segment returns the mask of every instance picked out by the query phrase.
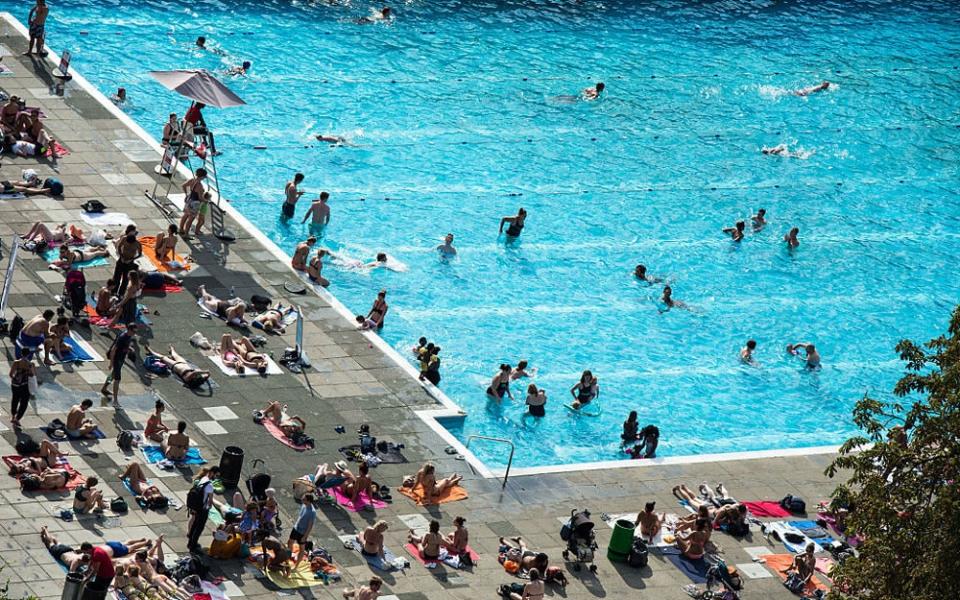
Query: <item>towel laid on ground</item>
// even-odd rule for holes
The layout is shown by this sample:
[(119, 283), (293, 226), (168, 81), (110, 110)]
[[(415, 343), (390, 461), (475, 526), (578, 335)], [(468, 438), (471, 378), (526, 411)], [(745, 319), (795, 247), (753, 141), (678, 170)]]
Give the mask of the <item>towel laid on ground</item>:
[(784, 518), (792, 516), (790, 512), (783, 508), (778, 502), (770, 501), (748, 501), (742, 503), (752, 515), (758, 518)]
[(384, 546), (384, 556), (370, 556), (363, 553), (361, 543), (352, 535), (346, 535), (339, 538), (345, 546), (351, 548), (359, 553), (371, 567), (384, 571), (402, 570), (408, 563), (407, 561), (398, 557)]
[(143, 256), (149, 260), (157, 270), (165, 272), (190, 271), (191, 267), (186, 258), (178, 254), (174, 254), (173, 260), (162, 261), (157, 257), (155, 249), (156, 239), (154, 236), (142, 236), (138, 238), (142, 246)]
[(820, 546), (828, 546), (835, 541), (828, 531), (821, 527), (814, 520), (792, 520), (787, 523), (797, 529), (806, 536), (811, 539)]
[[(66, 342), (70, 349), (68, 352), (63, 353), (62, 358), (59, 362), (65, 363), (84, 362), (102, 362), (104, 359), (89, 343), (78, 336), (75, 332), (71, 332), (69, 338)], [(55, 355), (51, 352), (51, 356), (56, 359)]]
[(688, 577), (694, 583), (701, 584), (707, 582), (707, 572), (710, 565), (704, 558), (692, 559), (685, 557), (679, 549), (674, 547), (667, 548), (658, 548), (652, 553), (661, 555)]
[(358, 497), (356, 502), (351, 501), (339, 488), (332, 488), (331, 493), (337, 504), (352, 512), (358, 512), (362, 510), (370, 508), (375, 509), (381, 509), (387, 507), (386, 503), (378, 499), (371, 498), (366, 492), (362, 492)]
[(266, 575), (268, 579), (278, 587), (282, 589), (290, 589), (305, 588), (320, 585), (324, 585), (322, 579), (316, 579), (310, 568), (310, 561), (304, 560), (287, 576), (277, 571), (266, 570)]
[(282, 429), (270, 419), (264, 419), (261, 423), (270, 434), (272, 436), (286, 446), (295, 450), (302, 452), (313, 448), (309, 445), (296, 445), (290, 438), (286, 436)]
[[(774, 521), (766, 524), (767, 531), (775, 534), (775, 536), (790, 552), (797, 553), (803, 552), (808, 543), (814, 543), (816, 553), (823, 552), (823, 548), (813, 540), (803, 534), (803, 532), (784, 521)], [(795, 537), (799, 541), (791, 541), (786, 538), (789, 533), (791, 537)]]
[(397, 488), (400, 493), (414, 501), (419, 506), (423, 506), (435, 504), (440, 504), (462, 500), (468, 498), (468, 494), (466, 490), (459, 485), (449, 488), (430, 502), (426, 502), (424, 491), (420, 484), (415, 488), (401, 487)]
[[(244, 373), (239, 373), (232, 367), (226, 365), (223, 361), (222, 357), (218, 355), (208, 356), (208, 358), (217, 365), (224, 374), (231, 377), (238, 376), (242, 377), (247, 375), (256, 376), (261, 376), (255, 369), (247, 368)], [(269, 356), (265, 355), (267, 362), (267, 366), (266, 375), (282, 375), (283, 371)]]
[[(793, 564), (794, 555), (788, 554), (768, 554), (759, 556), (765, 563), (782, 581), (786, 580), (788, 575), (784, 572)], [(804, 591), (806, 595), (812, 595), (817, 589), (827, 593), (830, 589), (824, 584), (814, 575), (808, 582)]]
[(9, 200), (26, 199), (27, 197), (26, 195), (20, 192), (11, 192), (7, 193), (0, 193), (0, 200)]
[(132, 219), (125, 213), (119, 212), (111, 212), (95, 213), (81, 212), (81, 219), (88, 224), (104, 227), (125, 227), (129, 224), (133, 223)]
[[(65, 486), (54, 490), (37, 490), (38, 493), (63, 492), (73, 490), (83, 484), (87, 479), (74, 469), (69, 463), (65, 457), (60, 457), (57, 468), (66, 471), (69, 476), (66, 481)], [(24, 458), (18, 455), (8, 455), (1, 458), (8, 468), (15, 462)], [(22, 476), (13, 476), (19, 481)]]
[[(283, 316), (281, 323), (284, 328), (288, 327), (296, 323), (298, 316), (298, 312), (291, 307), (283, 308)], [(263, 324), (255, 319), (251, 324), (254, 328), (263, 329)]]
[[(381, 464), (398, 464), (407, 463), (408, 461), (402, 454), (400, 449), (397, 448), (395, 444), (388, 443), (387, 452), (382, 452), (378, 449), (375, 453), (375, 457), (379, 459)], [(355, 460), (360, 453), (361, 446), (358, 443), (340, 448), (339, 452), (344, 455), (347, 460)]]
[(818, 518), (824, 521), (832, 532), (845, 541), (851, 546), (854, 547), (858, 546), (861, 542), (860, 538), (856, 536), (852, 536), (848, 535), (837, 526), (836, 518), (832, 514), (824, 512), (817, 512)]
[[(88, 317), (91, 324), (100, 327), (107, 327), (111, 318), (98, 315), (95, 309), (96, 301), (91, 295), (87, 300), (87, 304), (84, 308), (84, 312)], [(138, 304), (137, 321), (138, 325), (145, 326), (152, 326), (152, 322), (144, 315), (145, 307)], [(113, 329), (125, 329), (125, 325), (115, 322), (112, 326)]]
[[(461, 562), (459, 557), (450, 553), (444, 548), (440, 548), (440, 555), (438, 560), (429, 560), (425, 559), (421, 556), (419, 548), (414, 543), (406, 543), (405, 548), (410, 555), (421, 564), (429, 568), (432, 568), (440, 563), (442, 563), (452, 568), (461, 569)], [(479, 561), (479, 555), (468, 546), (466, 549), (474, 565)]]
[[(52, 434), (54, 430), (48, 426), (42, 426), (38, 428), (45, 433), (51, 440), (60, 441), (65, 441), (65, 438), (55, 437)], [(97, 439), (105, 439), (106, 436), (98, 427), (93, 430), (94, 438), (72, 438), (68, 436), (67, 440)]]
[(69, 150), (58, 142), (53, 140), (47, 148), (46, 156), (49, 158), (54, 158), (52, 157), (60, 158), (64, 157), (70, 154)]
[[(156, 445), (143, 445), (140, 447), (146, 461), (150, 463), (155, 464), (168, 459), (164, 455), (162, 448)], [(184, 459), (177, 461), (171, 461), (178, 465), (187, 465), (206, 464), (206, 460), (201, 455), (198, 447), (190, 447)]]
[[(110, 264), (109, 258), (105, 256), (100, 256), (87, 260), (73, 263), (73, 266), (80, 268), (86, 268), (106, 265)], [(43, 252), (43, 256), (46, 261), (52, 265), (58, 265), (61, 261), (59, 247), (52, 247), (54, 248), (49, 248)], [(86, 247), (81, 249), (87, 249)]]

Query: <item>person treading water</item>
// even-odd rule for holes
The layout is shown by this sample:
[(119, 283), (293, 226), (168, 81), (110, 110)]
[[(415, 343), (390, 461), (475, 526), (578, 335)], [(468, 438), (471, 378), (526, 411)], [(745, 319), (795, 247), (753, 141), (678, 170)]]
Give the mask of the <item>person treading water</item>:
[(646, 282), (650, 284), (663, 282), (662, 278), (657, 277), (647, 274), (647, 267), (642, 264), (637, 264), (634, 270), (634, 276), (638, 279), (642, 281)]
[(605, 84), (602, 82), (597, 82), (595, 86), (586, 88), (581, 92), (582, 98), (586, 101), (593, 101), (599, 99), (601, 95), (605, 88)]
[(749, 339), (739, 353), (740, 359), (743, 363), (750, 365), (758, 365), (753, 355), (755, 351), (757, 344), (755, 340)]
[(794, 356), (799, 356), (799, 350), (803, 349), (806, 355), (805, 360), (807, 368), (811, 370), (819, 369), (821, 365), (821, 357), (814, 344), (806, 342), (798, 342), (800, 343), (789, 344), (786, 348), (787, 353)]
[(799, 228), (793, 227), (783, 238), (787, 245), (788, 249), (793, 249), (797, 248), (800, 244), (798, 237)]
[(737, 221), (734, 227), (728, 227), (721, 230), (725, 233), (729, 234), (734, 242), (741, 242), (744, 237), (745, 221)]
[(527, 211), (521, 207), (515, 216), (506, 216), (501, 218), (499, 229), (499, 233), (503, 233), (504, 224), (509, 224), (506, 233), (506, 237), (516, 238), (520, 236), (525, 224), (525, 219), (527, 215)]
[[(453, 256), (457, 254), (457, 250), (453, 245), (454, 236), (452, 233), (448, 233), (444, 238), (444, 242), (436, 247), (436, 249), (442, 256), (447, 257)], [(502, 224), (501, 229), (502, 231)]]
[(252, 65), (251, 61), (243, 61), (241, 65), (235, 66), (226, 71), (224, 75), (231, 76), (243, 76), (247, 75)]
[(678, 300), (675, 300), (672, 295), (672, 287), (668, 285), (664, 287), (661, 302), (668, 308), (659, 310), (661, 313), (672, 308), (686, 309), (690, 308), (686, 304)]
[(807, 96), (814, 93), (825, 91), (830, 87), (831, 83), (828, 81), (824, 81), (816, 85), (805, 88), (794, 90), (790, 92), (792, 95), (799, 96)]
[(767, 223), (765, 216), (766, 212), (764, 208), (760, 208), (755, 215), (751, 216), (752, 227), (754, 232), (760, 231)]
[(389, 21), (393, 18), (392, 14), (392, 10), (389, 6), (385, 6), (379, 10), (371, 10), (371, 14), (368, 16), (356, 18), (353, 23), (360, 24), (373, 24), (375, 23)]
[(592, 374), (591, 370), (585, 370), (582, 374), (580, 380), (569, 390), (575, 401), (571, 404), (573, 409), (578, 410), (584, 405), (589, 403), (598, 397), (600, 392), (598, 378)]

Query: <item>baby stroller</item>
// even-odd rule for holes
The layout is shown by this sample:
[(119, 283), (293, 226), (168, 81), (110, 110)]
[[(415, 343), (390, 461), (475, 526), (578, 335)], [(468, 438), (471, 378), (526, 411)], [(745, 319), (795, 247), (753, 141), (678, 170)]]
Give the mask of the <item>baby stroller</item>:
[(562, 553), (565, 560), (571, 560), (571, 555), (574, 562), (574, 570), (579, 571), (583, 564), (589, 564), (589, 570), (595, 573), (598, 567), (594, 564), (594, 554), (598, 547), (595, 539), (594, 524), (590, 518), (590, 512), (586, 510), (578, 511), (573, 508), (569, 521), (561, 527), (560, 538), (567, 543), (567, 548)]
[[(251, 500), (257, 502), (262, 510), (267, 498), (266, 490), (271, 487), (272, 477), (264, 471), (256, 471), (257, 464), (264, 465), (263, 459), (254, 459), (251, 464), (251, 467), (255, 472), (247, 478), (245, 484)], [(277, 514), (274, 520), (278, 529), (281, 528), (280, 514)]]
[(86, 287), (86, 280), (82, 269), (72, 269), (65, 275), (65, 282), (62, 297), (62, 304), (64, 308), (71, 311), (74, 319), (82, 318), (86, 318), (84, 311), (87, 304)]

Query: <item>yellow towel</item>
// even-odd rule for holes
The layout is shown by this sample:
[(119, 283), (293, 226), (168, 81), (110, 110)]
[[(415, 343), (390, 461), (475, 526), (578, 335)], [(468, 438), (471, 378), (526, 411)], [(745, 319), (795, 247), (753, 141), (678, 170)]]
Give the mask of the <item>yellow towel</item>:
[(281, 589), (292, 589), (301, 588), (319, 585), (323, 585), (322, 579), (315, 579), (314, 575), (310, 568), (310, 563), (306, 559), (300, 563), (296, 569), (292, 571), (289, 577), (285, 577), (281, 572), (275, 571), (267, 570), (267, 578)]

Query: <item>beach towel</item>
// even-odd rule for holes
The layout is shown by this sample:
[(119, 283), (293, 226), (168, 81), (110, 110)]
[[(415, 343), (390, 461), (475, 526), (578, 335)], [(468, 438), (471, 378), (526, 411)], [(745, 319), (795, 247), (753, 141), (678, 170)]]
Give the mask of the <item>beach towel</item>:
[(819, 526), (815, 521), (809, 520), (792, 520), (787, 523), (794, 527), (806, 536), (811, 539), (820, 546), (828, 546), (832, 544), (834, 540), (825, 529)]
[(779, 502), (769, 501), (756, 501), (752, 502), (741, 502), (753, 516), (759, 518), (783, 518), (792, 516), (790, 512), (780, 506)]
[(412, 500), (419, 506), (425, 506), (429, 504), (440, 504), (462, 500), (468, 498), (468, 493), (464, 488), (458, 485), (447, 489), (438, 497), (429, 503), (425, 501), (422, 486), (418, 486), (415, 488), (399, 487), (398, 491)]
[[(79, 268), (86, 268), (111, 264), (107, 256), (101, 256), (86, 261), (74, 262), (72, 266)], [(44, 251), (43, 254), (44, 259), (49, 263), (53, 265), (60, 264), (59, 247), (51, 247)], [(87, 249), (85, 246), (83, 249)]]
[(157, 270), (165, 272), (189, 271), (191, 267), (188, 263), (187, 258), (175, 253), (172, 261), (161, 261), (157, 256), (155, 250), (156, 238), (153, 236), (142, 236), (138, 238), (142, 246), (143, 256), (149, 260)]
[[(287, 309), (283, 309), (283, 316), (281, 323), (284, 328), (288, 327), (296, 323), (298, 316), (298, 312), (290, 307), (285, 308)], [(263, 329), (263, 325), (260, 321), (252, 320), (252, 326), (259, 329)]]
[(143, 293), (148, 294), (156, 294), (179, 293), (184, 290), (184, 286), (169, 283), (165, 283), (159, 288), (143, 288)]
[(841, 531), (837, 525), (836, 518), (832, 514), (824, 512), (818, 512), (817, 514), (820, 520), (824, 521), (832, 532), (849, 544), (852, 548), (857, 546), (862, 542), (858, 536), (851, 536), (846, 534), (845, 531)]
[[(450, 554), (444, 547), (440, 549), (439, 560), (426, 560), (421, 555), (418, 547), (412, 543), (406, 543), (405, 548), (410, 555), (422, 565), (431, 569), (440, 563), (442, 563), (452, 568), (458, 569), (461, 568), (460, 557)], [(479, 555), (468, 546), (466, 550), (470, 557), (474, 565), (479, 561)]]
[(366, 492), (362, 492), (355, 503), (350, 500), (339, 488), (332, 488), (331, 493), (337, 504), (352, 512), (358, 512), (367, 508), (380, 509), (384, 508), (388, 505), (381, 500), (371, 498)]
[[(75, 332), (71, 332), (67, 343), (70, 347), (70, 351), (63, 353), (61, 363), (88, 362), (101, 362), (105, 359), (86, 341), (79, 337)], [(56, 360), (56, 356), (51, 352), (52, 359)]]
[[(62, 469), (68, 472), (69, 476), (64, 487), (53, 490), (37, 490), (38, 493), (63, 492), (73, 490), (81, 485), (86, 481), (86, 477), (83, 476), (73, 468), (65, 457), (61, 456), (58, 462), (57, 469)], [(1, 457), (8, 469), (17, 461), (25, 458), (18, 455), (8, 455)], [(19, 481), (21, 476), (13, 476)]]
[[(261, 376), (255, 369), (247, 368), (244, 373), (239, 373), (232, 367), (227, 366), (223, 361), (222, 357), (217, 355), (207, 357), (219, 367), (222, 372), (228, 376), (234, 377), (236, 376), (243, 377), (248, 375), (253, 376)], [(269, 356), (265, 355), (267, 362), (267, 366), (266, 375), (280, 375), (284, 373), (277, 364)]]
[[(100, 327), (107, 327), (111, 318), (98, 315), (95, 308), (96, 302), (94, 297), (90, 295), (87, 300), (87, 304), (84, 308), (84, 312), (92, 325)], [(152, 326), (152, 322), (146, 317), (144, 313), (146, 309), (143, 305), (138, 304), (137, 315), (137, 321), (138, 325), (148, 326)], [(125, 329), (125, 325), (118, 322), (112, 325), (112, 329), (120, 330)]]
[(6, 64), (0, 63), (0, 76), (13, 76), (14, 74), (13, 70), (8, 66)]
[[(784, 582), (787, 578), (787, 574), (783, 572), (788, 569), (793, 564), (794, 556), (790, 554), (768, 554), (760, 557), (773, 572)], [(826, 593), (830, 589), (817, 579), (816, 575), (808, 581), (804, 591), (806, 595), (811, 595), (817, 590), (821, 590)]]
[(9, 192), (7, 193), (0, 193), (0, 200), (9, 200), (24, 199), (28, 196), (20, 192)]
[(660, 548), (655, 552), (662, 556), (688, 577), (693, 582), (699, 584), (703, 584), (707, 582), (707, 574), (710, 564), (703, 558), (695, 559), (690, 559), (682, 555), (681, 551), (677, 548)]
[(286, 446), (293, 449), (302, 452), (313, 448), (309, 445), (296, 445), (290, 438), (286, 436), (282, 429), (271, 420), (269, 419), (264, 419), (261, 423), (270, 434), (272, 436)]
[(249, 324), (245, 320), (240, 323), (233, 322), (229, 322), (224, 318), (219, 315), (214, 311), (209, 309), (203, 302), (202, 298), (197, 298), (197, 304), (204, 313), (209, 314), (212, 318), (216, 318), (229, 324), (239, 326), (245, 326)]
[[(157, 445), (142, 445), (140, 448), (147, 462), (154, 464), (167, 460), (161, 447)], [(189, 465), (206, 464), (206, 460), (201, 455), (198, 447), (190, 447), (184, 459), (177, 461), (171, 461), (178, 465)]]
[[(374, 455), (379, 459), (381, 464), (398, 464), (407, 463), (408, 461), (402, 454), (400, 449), (397, 448), (395, 444), (388, 443), (387, 452), (382, 452), (378, 449)], [(360, 452), (361, 447), (358, 443), (340, 448), (339, 452), (344, 455), (347, 460), (354, 460)]]
[(94, 438), (64, 438), (54, 437), (52, 434), (54, 430), (47, 426), (42, 426), (38, 428), (47, 435), (49, 439), (56, 441), (83, 440), (81, 439), (105, 439), (106, 435), (97, 427), (93, 430)]
[(344, 535), (339, 537), (346, 547), (351, 548), (359, 553), (366, 561), (370, 566), (383, 571), (392, 571), (402, 569), (409, 564), (407, 560), (398, 557), (388, 549), (384, 547), (384, 556), (368, 556), (362, 552), (362, 546), (354, 535)]
[[(815, 546), (815, 553), (823, 552), (823, 548), (805, 535), (799, 530), (783, 521), (774, 521), (766, 524), (767, 531), (776, 534), (776, 536), (790, 552), (797, 553), (803, 552), (807, 544), (812, 542)], [(792, 542), (787, 540), (786, 535), (788, 533), (803, 538), (798, 542)]]
[(134, 222), (126, 213), (118, 212), (109, 212), (97, 213), (81, 212), (81, 218), (84, 222), (101, 227), (125, 227)]
[(47, 148), (46, 156), (49, 158), (54, 158), (52, 157), (60, 158), (64, 157), (70, 154), (69, 150), (56, 141), (52, 141), (52, 142)]
[(268, 579), (278, 587), (282, 589), (292, 589), (305, 588), (324, 584), (323, 579), (316, 579), (310, 568), (310, 562), (305, 559), (292, 571), (289, 576), (285, 576), (281, 573), (267, 569), (265, 572)]

